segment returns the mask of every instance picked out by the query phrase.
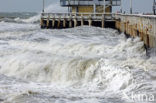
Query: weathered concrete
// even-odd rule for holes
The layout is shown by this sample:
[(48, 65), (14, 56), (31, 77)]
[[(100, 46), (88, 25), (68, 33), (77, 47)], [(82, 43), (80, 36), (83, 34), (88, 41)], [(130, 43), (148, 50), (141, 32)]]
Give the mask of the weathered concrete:
[(139, 36), (144, 42), (147, 47), (156, 47), (156, 16), (151, 16), (135, 15), (129, 15), (121, 14), (117, 14), (115, 15), (116, 23), (116, 28), (122, 32), (123, 32), (133, 37)]
[(40, 25), (41, 23), (41, 28), (69, 28), (79, 26), (87, 25), (92, 26), (96, 26), (104, 28), (104, 27), (115, 28), (124, 33), (132, 37), (134, 37), (139, 36), (144, 42), (147, 48), (148, 47), (156, 47), (156, 16), (151, 16), (135, 15), (117, 14), (105, 14), (95, 13), (97, 14), (83, 13), (79, 14), (75, 13), (43, 13), (45, 14), (42, 14)]
[(85, 25), (84, 24), (84, 21), (82, 16), (81, 18), (81, 26)]

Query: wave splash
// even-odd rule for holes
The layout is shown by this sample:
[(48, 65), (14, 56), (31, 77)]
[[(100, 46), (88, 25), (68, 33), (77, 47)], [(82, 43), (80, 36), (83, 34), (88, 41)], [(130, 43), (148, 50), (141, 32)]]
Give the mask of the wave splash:
[[(140, 82), (140, 75), (145, 71), (155, 68), (155, 64), (150, 59), (146, 59), (146, 53), (143, 42), (141, 42), (139, 38), (133, 39), (125, 39), (124, 35), (120, 35), (116, 34), (116, 31), (105, 29), (91, 27), (80, 27), (76, 28), (58, 31), (57, 30), (47, 31), (38, 31), (41, 33), (35, 33), (27, 38), (29, 40), (17, 40), (9, 41), (8, 43), (11, 48), (15, 48), (15, 50), (9, 52), (15, 54), (1, 59), (1, 68), (0, 72), (8, 76), (12, 76), (26, 80), (36, 82), (50, 83), (54, 84), (85, 87), (95, 89), (101, 89), (107, 91), (115, 91), (121, 92), (122, 90), (126, 90), (130, 91), (142, 84), (141, 83), (133, 84), (134, 79)], [(135, 74), (136, 70), (138, 72), (142, 70), (139, 76)], [(94, 29), (98, 30), (93, 33)], [(108, 41), (112, 41), (109, 45)], [(74, 31), (77, 35), (73, 34)], [(1, 55), (7, 55), (2, 53)], [(103, 34), (96, 35), (100, 33)], [(148, 83), (145, 85), (149, 85)]]
[[(45, 8), (45, 12), (50, 13), (59, 13), (62, 12), (60, 13), (67, 12), (67, 8), (65, 7), (61, 7), (59, 2), (55, 3), (54, 5), (54, 3), (49, 5), (49, 6)], [(22, 20), (23, 22), (28, 23), (34, 23), (39, 22), (40, 18), (40, 12), (38, 15), (31, 17), (28, 19)]]
[[(94, 101), (98, 103), (109, 102), (116, 103), (117, 100), (120, 103), (126, 103), (121, 100), (124, 91), (128, 95), (132, 93), (147, 93), (155, 95), (156, 86), (155, 85), (155, 68), (156, 66), (155, 57), (146, 57), (146, 51), (144, 48), (144, 43), (138, 38), (125, 38), (124, 34), (119, 34), (116, 30), (110, 29), (105, 29), (93, 27), (88, 27), (86, 26), (60, 30), (42, 30), (37, 26), (33, 23), (40, 19), (37, 17), (33, 17), (33, 20), (24, 21), (29, 24), (7, 23), (0, 23), (1, 28), (0, 31), (0, 79), (1, 77), (0, 86), (0, 91), (3, 91), (0, 94), (0, 101), (13, 101), (23, 103), (21, 102), (29, 101), (29, 103), (35, 102), (44, 103), (38, 100), (48, 101), (46, 102), (48, 103), (52, 102), (57, 103), (68, 103), (76, 101), (80, 103), (84, 102), (89, 103)], [(34, 101), (34, 97), (38, 99)], [(4, 91), (4, 87), (6, 88)]]

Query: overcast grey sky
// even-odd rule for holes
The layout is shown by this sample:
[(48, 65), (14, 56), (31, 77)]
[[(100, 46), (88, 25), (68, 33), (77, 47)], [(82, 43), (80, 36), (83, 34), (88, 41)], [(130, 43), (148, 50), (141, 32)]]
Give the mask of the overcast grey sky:
[[(0, 0), (0, 12), (40, 12), (42, 8), (42, 0)], [(153, 0), (133, 0), (133, 11), (136, 12), (152, 12), (152, 10)], [(56, 5), (54, 4), (59, 3), (60, 0), (45, 0), (46, 2), (46, 6), (50, 5), (53, 6), (55, 6), (51, 9), (55, 9), (53, 10), (56, 11), (56, 9), (60, 10), (60, 6), (58, 6), (56, 8)], [(123, 7), (124, 11), (128, 12), (129, 10), (129, 6), (130, 0), (123, 0), (124, 4), (123, 2), (124, 6)], [(114, 7), (116, 8), (113, 8), (114, 13), (115, 11), (119, 11), (119, 7)], [(52, 11), (54, 11), (52, 10), (50, 10)]]

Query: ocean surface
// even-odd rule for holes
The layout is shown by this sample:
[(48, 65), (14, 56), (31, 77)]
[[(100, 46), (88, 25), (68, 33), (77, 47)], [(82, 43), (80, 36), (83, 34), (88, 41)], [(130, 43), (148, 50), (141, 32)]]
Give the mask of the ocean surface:
[(0, 103), (156, 103), (156, 58), (154, 50), (147, 53), (144, 47), (144, 43), (138, 38), (126, 38), (124, 33), (120, 33), (116, 30), (108, 28), (90, 27), (86, 26), (66, 29), (40, 29), (39, 21), (40, 15), (33, 13), (0, 13)]

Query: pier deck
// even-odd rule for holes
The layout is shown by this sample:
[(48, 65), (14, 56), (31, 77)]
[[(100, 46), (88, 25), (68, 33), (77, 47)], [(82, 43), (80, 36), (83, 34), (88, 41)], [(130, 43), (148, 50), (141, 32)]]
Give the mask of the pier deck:
[(98, 13), (42, 13), (41, 16), (41, 28), (69, 28), (73, 27), (86, 25), (93, 26), (106, 27), (107, 27), (108, 24), (111, 24), (113, 28), (114, 26), (115, 28), (115, 15), (111, 13), (104, 13), (106, 14)]

